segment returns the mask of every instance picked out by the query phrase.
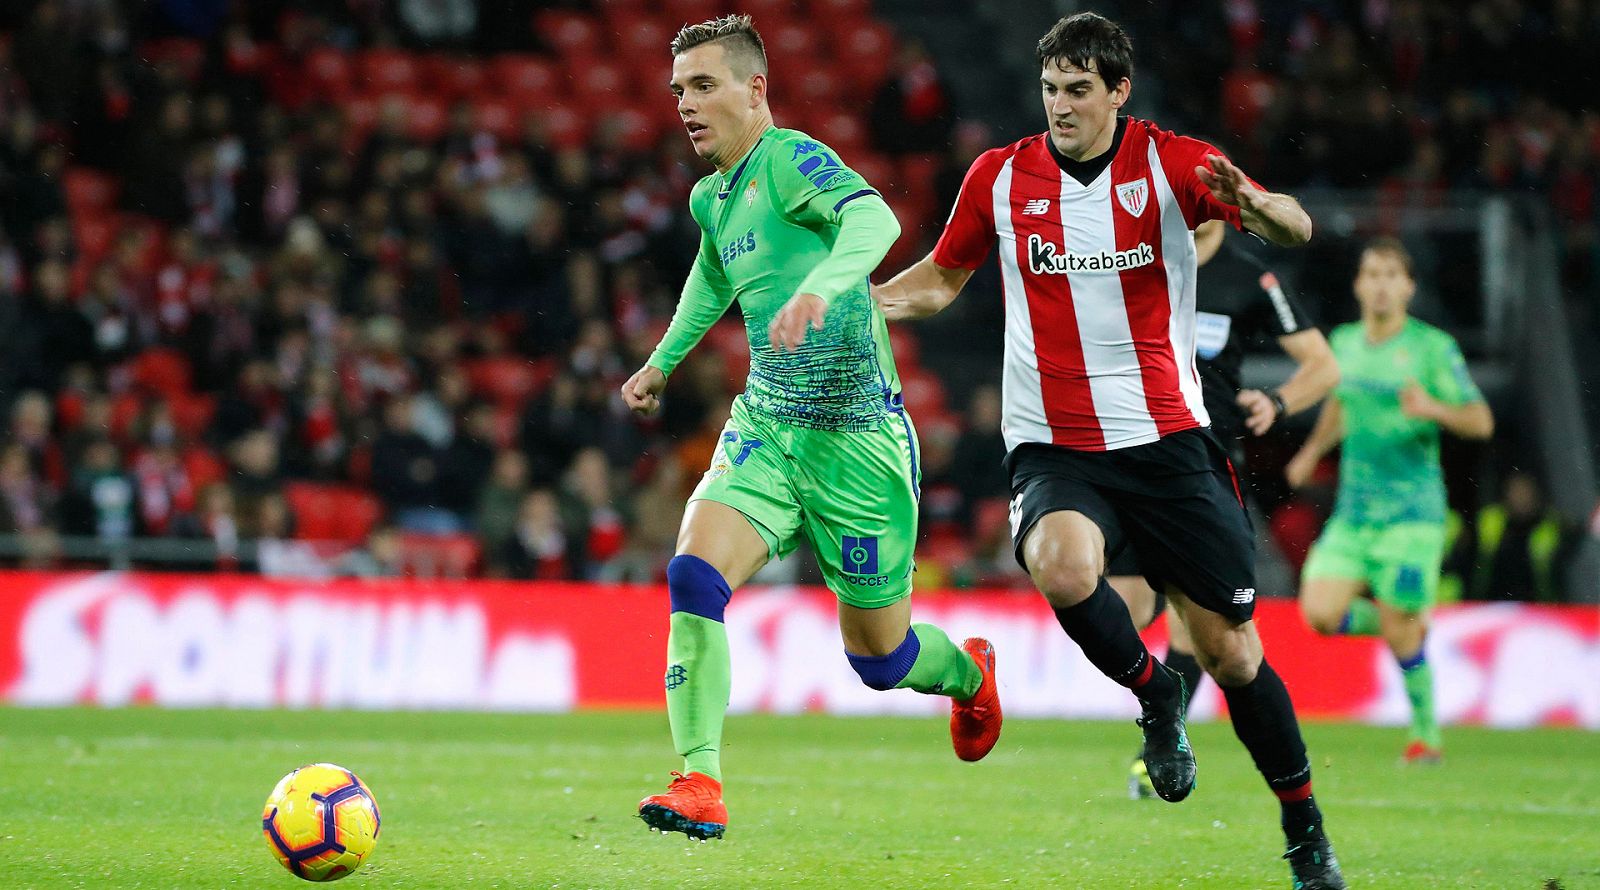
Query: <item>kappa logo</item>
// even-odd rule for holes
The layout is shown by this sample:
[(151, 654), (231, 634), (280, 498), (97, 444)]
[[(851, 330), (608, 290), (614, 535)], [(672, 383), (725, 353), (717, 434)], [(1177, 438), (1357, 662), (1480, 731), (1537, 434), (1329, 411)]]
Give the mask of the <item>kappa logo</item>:
[(1254, 601), (1256, 593), (1255, 588), (1235, 589), (1231, 601), (1235, 604), (1248, 604)]
[(1141, 216), (1148, 202), (1148, 181), (1142, 178), (1135, 181), (1116, 185), (1115, 189), (1119, 202), (1126, 211), (1136, 217)]
[(1041, 199), (1031, 199), (1026, 202), (1023, 211), (1023, 215), (1040, 215), (1046, 213), (1049, 209), (1051, 203), (1049, 199)]

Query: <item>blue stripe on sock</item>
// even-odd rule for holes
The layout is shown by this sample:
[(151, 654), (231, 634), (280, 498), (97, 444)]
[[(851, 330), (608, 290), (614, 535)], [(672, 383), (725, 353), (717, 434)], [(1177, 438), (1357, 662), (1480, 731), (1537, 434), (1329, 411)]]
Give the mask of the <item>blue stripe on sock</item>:
[(1347, 611), (1344, 615), (1335, 633), (1338, 634), (1346, 634), (1352, 622), (1353, 611)]
[(699, 557), (682, 553), (668, 562), (667, 573), (671, 611), (689, 613), (720, 622), (724, 620), (725, 607), (731, 598), (731, 589), (719, 571)]
[(895, 688), (908, 675), (920, 652), (920, 640), (909, 627), (905, 639), (893, 652), (882, 656), (864, 656), (846, 652), (850, 664), (868, 687), (881, 691)]
[(1425, 648), (1419, 649), (1416, 654), (1408, 659), (1401, 660), (1397, 659), (1398, 665), (1403, 672), (1408, 672), (1426, 663), (1426, 655)]

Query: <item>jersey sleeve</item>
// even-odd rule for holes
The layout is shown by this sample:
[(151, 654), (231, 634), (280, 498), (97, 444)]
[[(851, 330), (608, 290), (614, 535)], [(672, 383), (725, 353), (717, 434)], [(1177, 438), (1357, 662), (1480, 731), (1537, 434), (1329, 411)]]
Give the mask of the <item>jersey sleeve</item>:
[(1424, 388), (1440, 400), (1452, 406), (1460, 406), (1484, 401), (1484, 397), (1471, 376), (1463, 355), (1454, 339), (1441, 332), (1433, 357), (1428, 380), (1424, 382)]
[(992, 191), (1003, 159), (992, 151), (981, 156), (973, 163), (963, 181), (954, 206), (933, 252), (934, 262), (943, 268), (976, 270), (984, 262), (996, 238), (995, 222), (993, 212)]
[[(1206, 164), (1205, 158), (1209, 155), (1224, 155), (1221, 151), (1201, 140), (1162, 132), (1157, 138), (1158, 152), (1165, 175), (1173, 190), (1187, 225), (1192, 229), (1209, 220), (1219, 219), (1242, 231), (1241, 209), (1217, 200), (1196, 173), (1196, 168)], [(1261, 188), (1254, 180), (1250, 179), (1251, 184)]]
[(1273, 337), (1283, 337), (1314, 328), (1313, 324), (1301, 304), (1283, 285), (1276, 275), (1271, 270), (1263, 270), (1256, 281), (1261, 293), (1271, 309), (1268, 319), (1268, 328)]
[(647, 362), (669, 376), (712, 326), (724, 315), (734, 299), (735, 293), (724, 272), (716, 245), (709, 233), (702, 228), (701, 244), (684, 286), (667, 331)]
[(882, 200), (881, 195), (856, 172), (843, 164), (829, 147), (802, 134), (779, 142), (774, 148), (777, 153), (770, 165), (772, 184), (776, 192), (772, 200), (787, 216), (805, 226), (814, 227), (839, 224), (845, 207), (854, 202), (866, 199)]

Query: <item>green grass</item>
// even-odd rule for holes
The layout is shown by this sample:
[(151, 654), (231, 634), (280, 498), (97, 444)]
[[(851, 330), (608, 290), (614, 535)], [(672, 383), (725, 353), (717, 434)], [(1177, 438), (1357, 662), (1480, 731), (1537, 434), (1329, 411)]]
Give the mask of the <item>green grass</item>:
[[(927, 720), (742, 717), (730, 720), (725, 754), (731, 822), (727, 840), (703, 844), (652, 834), (632, 815), (637, 799), (660, 789), (675, 766), (664, 714), (611, 713), (552, 716), (171, 711), (0, 710), (0, 885), (7, 887), (292, 887), (299, 883), (271, 860), (257, 822), (262, 801), (280, 775), (305, 762), (328, 760), (353, 768), (372, 786), (385, 818), (377, 851), (342, 887), (552, 887), (575, 888), (918, 887), (1225, 888), (1288, 887), (1274, 804), (1225, 723), (1191, 728), (1201, 767), (1200, 788), (1181, 806), (1124, 798), (1125, 767), (1138, 739), (1132, 724), (1012, 721), (997, 751), (978, 766), (955, 761), (942, 723)], [(1578, 731), (1452, 731), (1447, 764), (1437, 769), (1397, 767), (1400, 731), (1338, 725), (1310, 725), (1316, 787), (1353, 888), (1600, 888), (1600, 737)]]

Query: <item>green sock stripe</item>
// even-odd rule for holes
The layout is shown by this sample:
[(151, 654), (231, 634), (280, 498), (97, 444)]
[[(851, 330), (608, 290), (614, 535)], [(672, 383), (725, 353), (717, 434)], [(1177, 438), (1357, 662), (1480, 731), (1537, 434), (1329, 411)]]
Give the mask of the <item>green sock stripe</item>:
[(723, 721), (731, 692), (731, 661), (726, 629), (722, 622), (686, 612), (673, 612), (670, 617), (668, 648), (668, 666), (665, 678), (667, 710), (675, 748), (685, 759), (685, 772), (700, 772), (721, 781), (720, 752)]
[(897, 686), (929, 694), (941, 694), (965, 700), (975, 695), (982, 681), (982, 674), (971, 656), (954, 644), (942, 630), (932, 624), (913, 624), (911, 629), (919, 641), (920, 651), (908, 674)]

